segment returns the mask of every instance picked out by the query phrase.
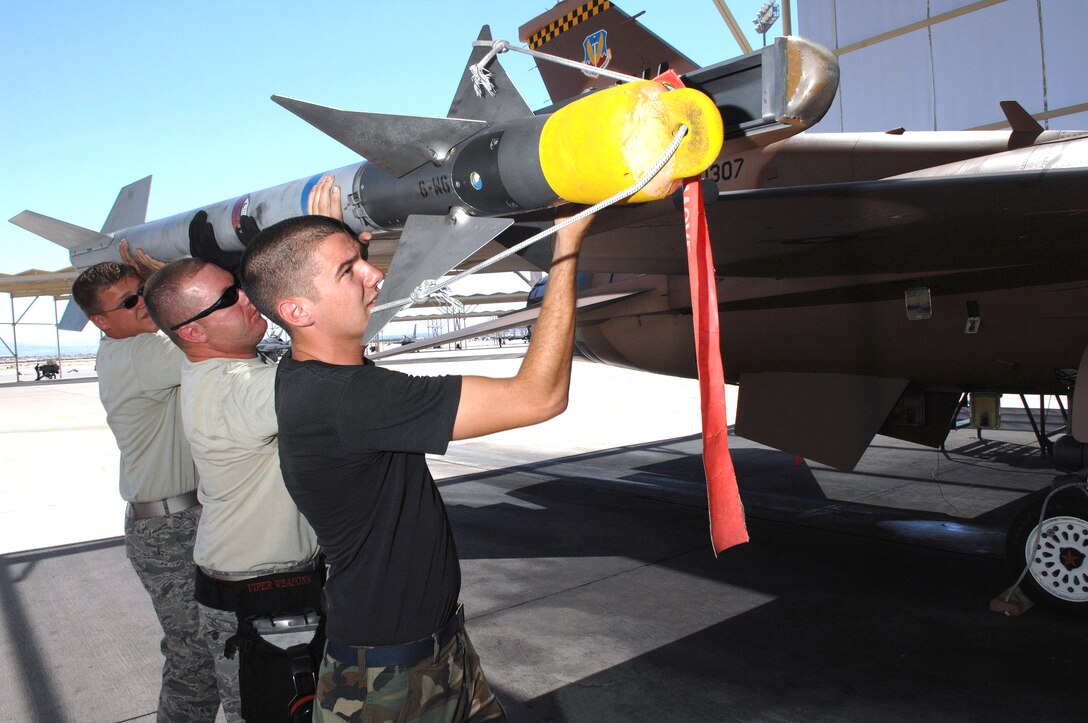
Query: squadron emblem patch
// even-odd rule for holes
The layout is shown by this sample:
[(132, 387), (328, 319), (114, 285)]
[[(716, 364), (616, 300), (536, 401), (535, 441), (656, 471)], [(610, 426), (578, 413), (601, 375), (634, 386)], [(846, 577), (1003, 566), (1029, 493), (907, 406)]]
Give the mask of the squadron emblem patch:
[[(611, 51), (607, 41), (607, 31), (602, 29), (588, 36), (583, 42), (583, 63), (602, 69), (607, 67), (611, 59)], [(583, 69), (582, 73), (589, 77), (597, 77), (596, 73)]]

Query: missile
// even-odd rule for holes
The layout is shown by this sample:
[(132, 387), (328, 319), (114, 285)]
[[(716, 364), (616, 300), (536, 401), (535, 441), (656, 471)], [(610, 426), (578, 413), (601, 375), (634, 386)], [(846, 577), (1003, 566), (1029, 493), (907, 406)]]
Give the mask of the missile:
[[(567, 202), (594, 204), (632, 185), (666, 150), (681, 124), (689, 129), (674, 156), (645, 188), (627, 201), (634, 202), (662, 199), (673, 192), (683, 178), (700, 174), (717, 157), (723, 139), (721, 115), (712, 100), (701, 92), (685, 88), (671, 90), (653, 81), (636, 81), (579, 98), (550, 114), (497, 123), (345, 112), (274, 95), (274, 100), (371, 159), (331, 171), (343, 194), (344, 216), (352, 230), (378, 233), (401, 230), (412, 215), (447, 216), (455, 207), (470, 216), (491, 217), (537, 210)], [(123, 239), (161, 259), (206, 255), (208, 250), (194, 247), (189, 228), (196, 214), (203, 210), (222, 252), (242, 251), (247, 240), (244, 220), (251, 219), (259, 228), (305, 212), (308, 194), (325, 172), (152, 222), (94, 233), (26, 211), (11, 222), (66, 245), (77, 268), (118, 258), (113, 241)], [(350, 138), (355, 127), (366, 129), (366, 139)]]
[[(122, 239), (164, 262), (188, 256), (210, 259), (230, 269), (260, 228), (306, 212), (310, 190), (328, 173), (340, 187), (343, 218), (352, 231), (400, 237), (383, 286), (383, 297), (394, 299), (406, 296), (422, 281), (441, 277), (511, 226), (519, 215), (567, 203), (594, 204), (630, 187), (665, 153), (681, 125), (687, 130), (671, 158), (642, 190), (624, 201), (634, 203), (666, 198), (686, 179), (700, 174), (716, 159), (731, 131), (724, 128), (719, 107), (736, 107), (737, 78), (749, 74), (748, 86), (776, 87), (767, 78), (783, 76), (792, 61), (789, 46), (762, 53), (764, 69), (749, 56), (709, 70), (699, 89), (671, 86), (650, 80), (637, 80), (584, 94), (534, 115), (496, 60), (487, 67), (499, 92), (495, 98), (475, 98), (469, 71), (486, 54), (484, 48), (474, 48), (446, 119), (344, 111), (276, 95), (273, 100), (362, 156), (367, 160), (146, 223), (150, 176), (123, 188), (100, 233), (29, 211), (20, 212), (11, 222), (66, 247), (77, 270), (99, 262), (120, 260), (118, 245)], [(798, 92), (784, 85), (778, 95), (762, 92), (775, 103), (775, 113), (755, 108), (742, 132), (749, 135), (757, 125), (782, 127), (783, 109)], [(60, 328), (80, 330), (86, 321), (71, 304)], [(375, 335), (386, 320), (375, 317), (367, 336)], [(479, 39), (491, 40), (486, 25)]]

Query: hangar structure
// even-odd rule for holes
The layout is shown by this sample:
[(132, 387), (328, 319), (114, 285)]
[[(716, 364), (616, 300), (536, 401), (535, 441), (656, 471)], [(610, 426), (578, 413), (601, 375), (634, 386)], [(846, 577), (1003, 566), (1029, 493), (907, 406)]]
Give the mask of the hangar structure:
[(910, 131), (990, 130), (1008, 128), (998, 102), (1016, 100), (1047, 130), (1088, 128), (1088, 85), (1083, 80), (1084, 38), (1088, 33), (1088, 6), (1079, 0), (900, 0), (890, 3), (861, 0), (794, 0), (797, 33), (832, 50), (838, 58), (841, 83), (834, 103), (812, 132), (847, 132), (902, 129)]
[[(19, 365), (20, 359), (18, 331), (21, 326), (49, 326), (53, 329), (57, 356), (61, 356), (58, 303), (70, 300), (72, 284), (79, 273), (72, 267), (52, 272), (31, 269), (15, 274), (0, 273), (0, 292), (9, 296), (10, 321), (0, 322), (0, 349), (14, 357), (18, 381), (21, 371)], [(47, 298), (52, 298), (53, 322), (28, 321), (25, 317), (35, 305)], [(17, 313), (16, 298), (31, 300)]]

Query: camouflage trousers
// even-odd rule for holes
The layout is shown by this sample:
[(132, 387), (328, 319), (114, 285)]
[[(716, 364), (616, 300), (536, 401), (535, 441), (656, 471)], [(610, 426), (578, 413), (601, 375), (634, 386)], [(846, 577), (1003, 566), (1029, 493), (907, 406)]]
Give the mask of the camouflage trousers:
[[(506, 721), (505, 711), (488, 685), (477, 654), (463, 627), (437, 653), (409, 666), (367, 666), (340, 662), (325, 654), (319, 671), (313, 723), (408, 723), (434, 723), (460, 721)], [(359, 648), (361, 654), (358, 663), (365, 663), (365, 648)]]
[(237, 612), (220, 610), (198, 603), (200, 622), (200, 633), (213, 657), (219, 697), (227, 723), (245, 723), (241, 713), (241, 706), (239, 676), (239, 661), (237, 652), (233, 658), (228, 658), (224, 653), (226, 640), (237, 633), (238, 625)]
[(199, 619), (194, 594), (195, 569), (192, 553), (201, 507), (196, 507), (170, 515), (140, 519), (127, 516), (125, 523), (126, 553), (142, 584), (149, 594), (164, 634), (160, 647), (165, 658), (156, 720), (161, 723), (214, 722), (219, 705), (213, 660), (199, 633)]

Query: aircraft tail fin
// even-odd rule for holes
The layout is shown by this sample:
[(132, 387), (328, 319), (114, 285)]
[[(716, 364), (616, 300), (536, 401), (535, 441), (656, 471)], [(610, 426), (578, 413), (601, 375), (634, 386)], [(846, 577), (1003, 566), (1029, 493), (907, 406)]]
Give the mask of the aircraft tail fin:
[(111, 233), (116, 231), (145, 223), (152, 177), (148, 176), (122, 188), (102, 228), (102, 233)]
[(401, 177), (425, 163), (443, 159), (454, 146), (486, 126), (486, 122), (456, 118), (435, 118), (345, 111), (273, 94), (272, 100), (389, 173)]
[[(471, 68), (480, 62), (489, 51), (488, 47), (481, 46), (473, 48), (447, 115), (450, 118), (496, 122), (513, 120), (533, 115), (532, 111), (518, 91), (499, 62), (498, 57), (489, 62), (486, 68), (494, 93), (478, 92)], [(492, 41), (489, 26), (484, 25), (477, 40), (482, 41)]]
[(111, 237), (101, 233), (27, 210), (22, 212), (11, 218), (10, 222), (22, 228), (57, 244), (71, 251), (110, 242)]
[[(670, 69), (682, 75), (699, 67), (695, 63), (608, 0), (585, 0), (579, 3), (563, 2), (518, 28), (519, 37), (530, 49), (591, 64), (646, 79), (653, 78)], [(579, 95), (587, 90), (613, 86), (615, 81), (606, 77), (586, 75), (583, 71), (549, 62), (540, 62), (538, 68), (553, 103)]]

